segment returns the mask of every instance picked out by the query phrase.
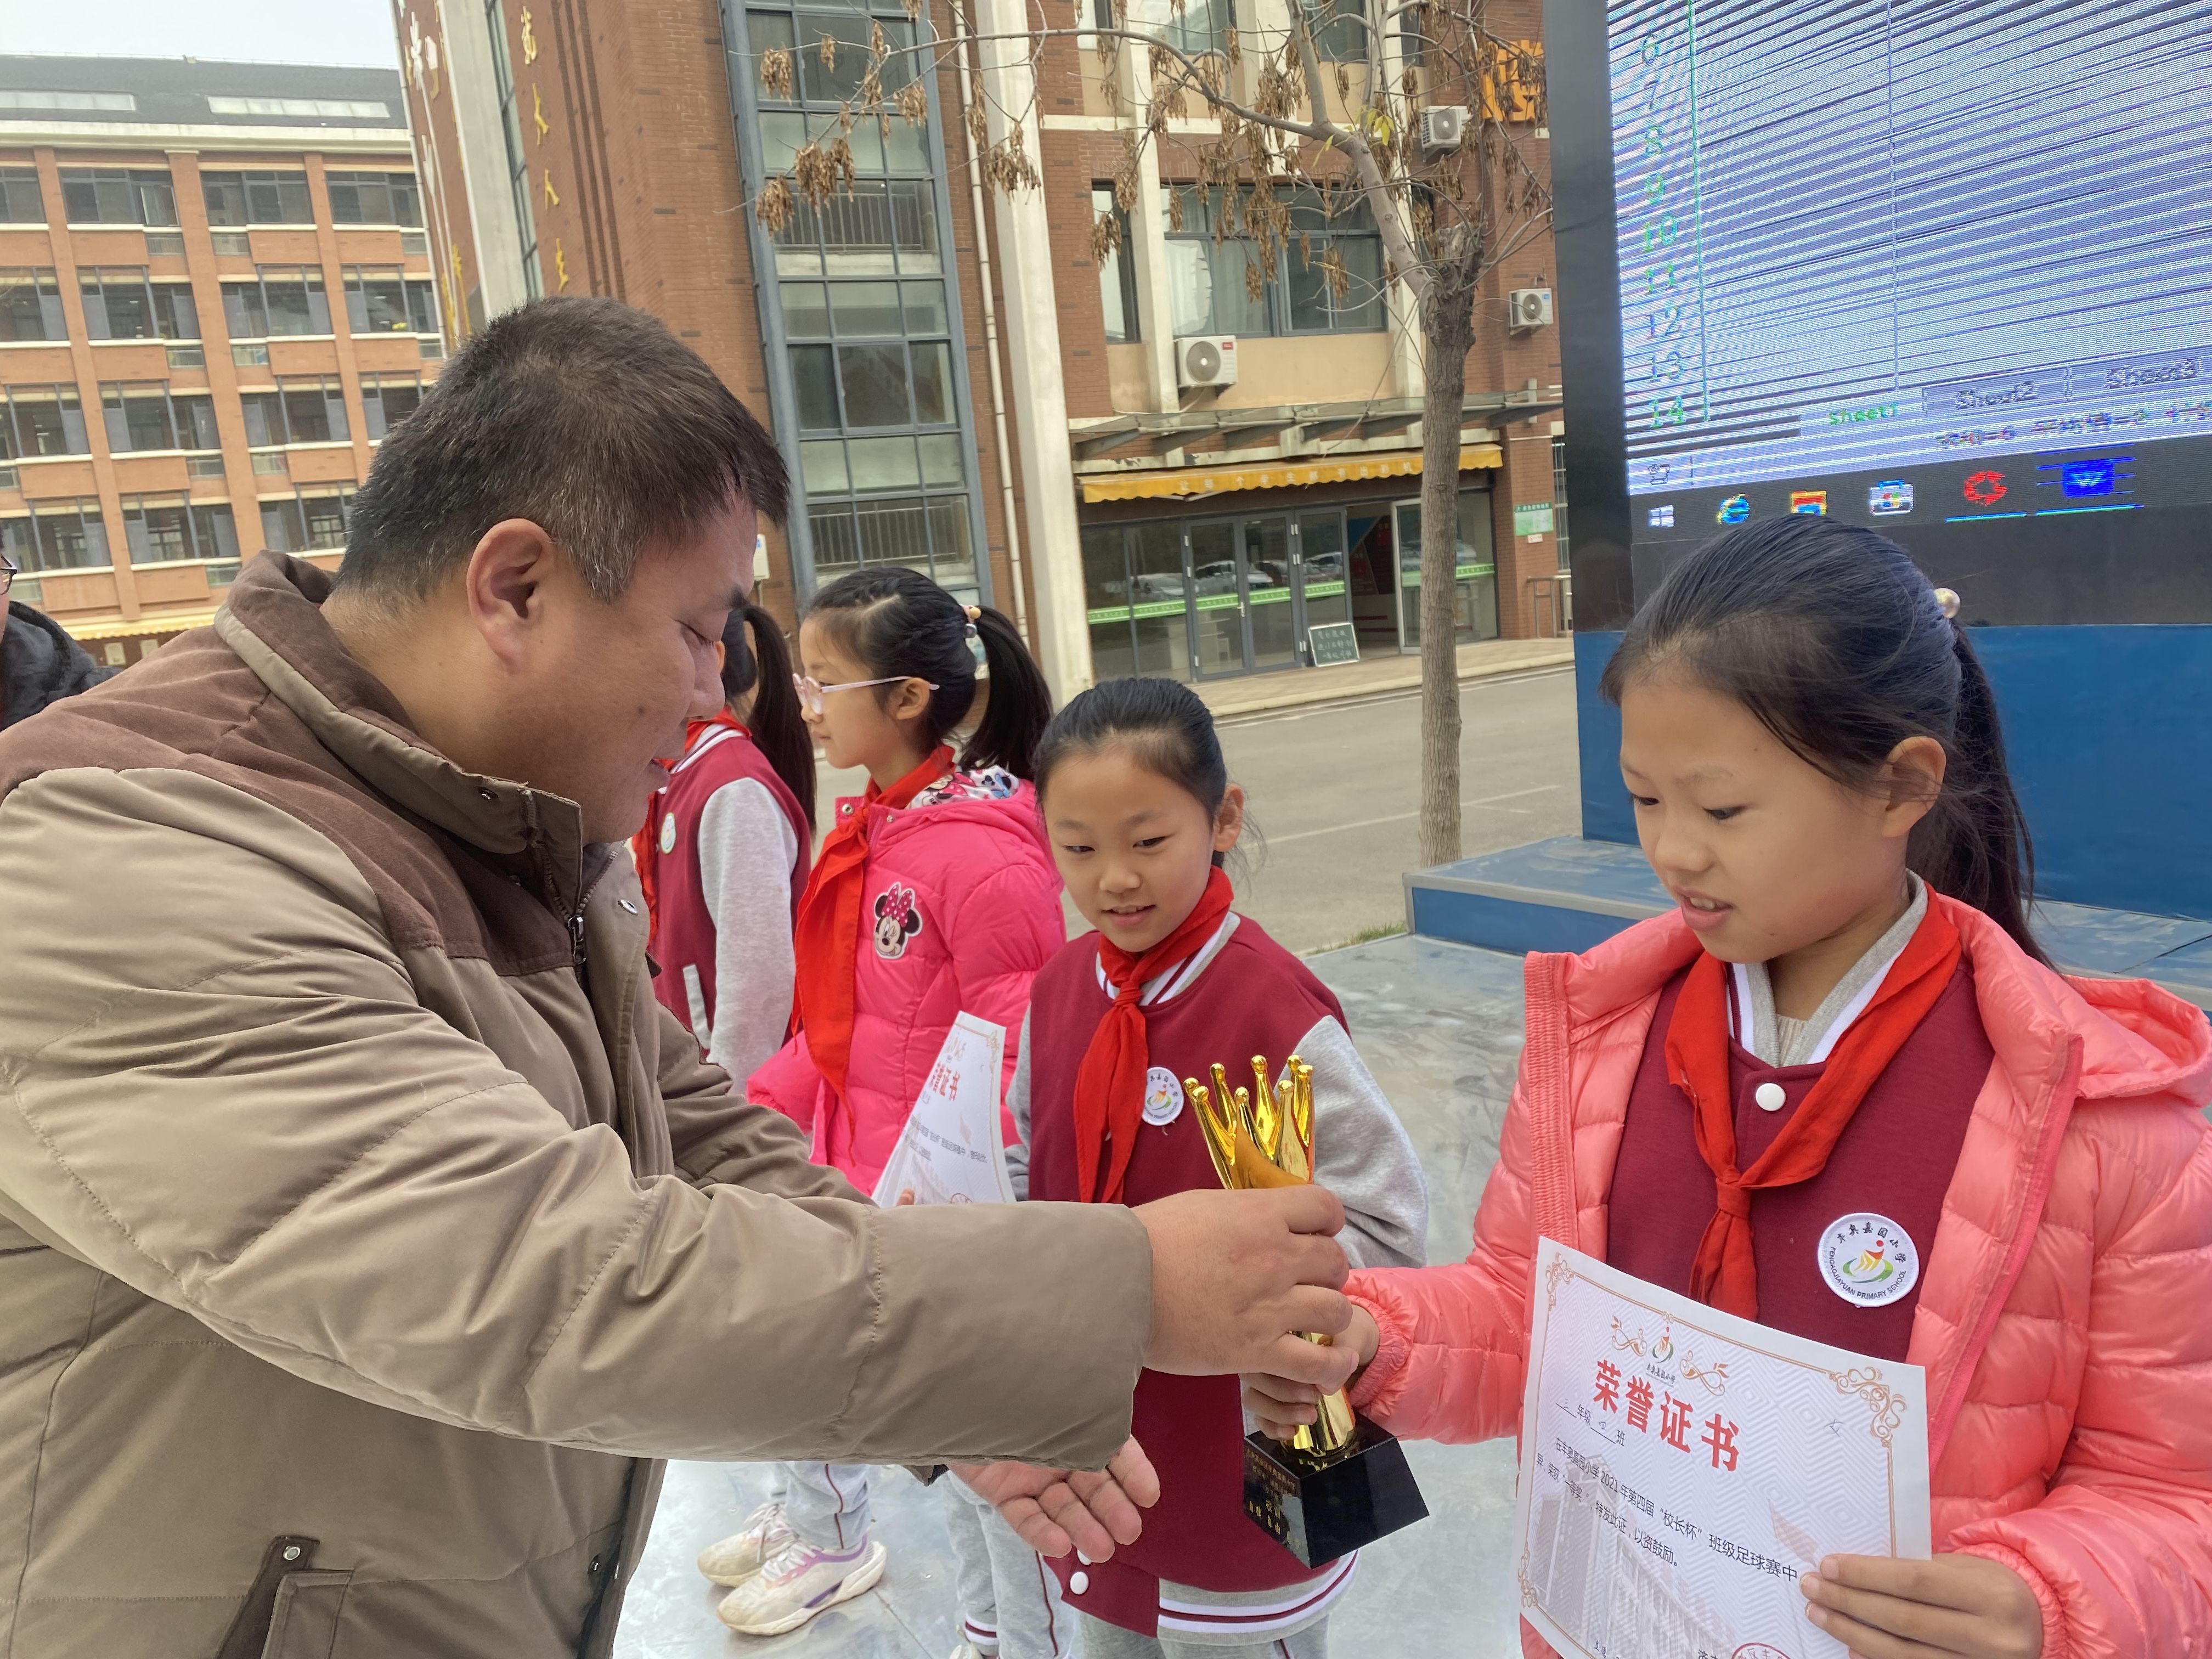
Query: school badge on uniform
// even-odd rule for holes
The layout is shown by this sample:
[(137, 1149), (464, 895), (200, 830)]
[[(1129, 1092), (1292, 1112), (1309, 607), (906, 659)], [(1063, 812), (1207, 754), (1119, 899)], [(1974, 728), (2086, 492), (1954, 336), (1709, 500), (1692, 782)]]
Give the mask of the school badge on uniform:
[(674, 815), (672, 811), (664, 817), (658, 838), (659, 851), (664, 855), (672, 853), (676, 844), (678, 831)]
[(1183, 1093), (1173, 1073), (1164, 1066), (1152, 1066), (1147, 1073), (1142, 1115), (1144, 1122), (1153, 1127), (1164, 1127), (1174, 1121), (1181, 1114), (1183, 1105)]
[(1892, 1304), (1908, 1294), (1917, 1281), (1919, 1255), (1910, 1236), (1896, 1222), (1875, 1212), (1854, 1212), (1838, 1218), (1825, 1228), (1818, 1246), (1820, 1270), (1824, 1281), (1836, 1295), (1856, 1306), (1877, 1307)]

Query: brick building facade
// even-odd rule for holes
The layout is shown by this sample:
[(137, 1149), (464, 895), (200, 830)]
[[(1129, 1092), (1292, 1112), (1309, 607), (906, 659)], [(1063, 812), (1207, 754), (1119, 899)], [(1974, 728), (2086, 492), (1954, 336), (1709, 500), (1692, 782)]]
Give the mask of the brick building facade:
[(410, 410), (445, 355), (425, 222), (398, 80), (390, 71), (172, 60), (0, 57), (0, 548), (23, 572), (13, 596), (46, 610), (106, 662), (122, 664), (210, 617), (242, 561), (270, 546), (333, 565), (343, 548), (349, 499), (387, 425)]
[[(458, 334), (538, 294), (608, 294), (657, 313), (773, 426), (802, 489), (792, 526), (768, 532), (766, 602), (787, 619), (812, 587), (864, 562), (908, 562), (1017, 617), (1062, 694), (1111, 672), (1216, 676), (1414, 647), (1419, 580), (1419, 357), (1399, 296), (1373, 281), (1338, 304), (1285, 264), (1257, 306), (1209, 278), (1205, 240), (1170, 228), (1167, 191), (1190, 186), (1207, 123), (1170, 122), (1112, 270), (1091, 257), (1094, 193), (1121, 164), (1123, 130), (1143, 118), (1134, 79), (1109, 99), (1097, 55), (1072, 33), (1048, 42), (1036, 68), (990, 48), (968, 64), (919, 50), (954, 25), (949, 0), (929, 0), (915, 20), (890, 0), (393, 0), (428, 210), (452, 231), (438, 264)], [(1506, 293), (1550, 287), (1550, 242), (1540, 237), (1492, 276), (1482, 298), (1462, 430), (1463, 499), (1454, 567), (1463, 639), (1560, 632), (1565, 617), (1562, 558), (1551, 527), (1559, 356), (1551, 328), (1508, 329)], [(858, 125), (854, 190), (770, 235), (750, 201), (855, 91), (876, 29), (918, 70), (930, 97), (926, 124)], [(967, 122), (979, 76), (995, 142), (1017, 111), (1043, 186), (1008, 199), (979, 191)], [(1185, 31), (1237, 25), (1249, 41), (1286, 19), (1283, 0), (1132, 0), (1131, 15)], [(1197, 336), (1235, 337), (1236, 384), (1191, 387), (1176, 343)], [(982, 34), (1023, 27), (1015, 0), (962, 0)], [(795, 47), (790, 85), (763, 86), (759, 55)], [(1497, 16), (1537, 35), (1540, 0), (1516, 0)], [(1054, 0), (1050, 22), (1069, 31), (1094, 13)]]

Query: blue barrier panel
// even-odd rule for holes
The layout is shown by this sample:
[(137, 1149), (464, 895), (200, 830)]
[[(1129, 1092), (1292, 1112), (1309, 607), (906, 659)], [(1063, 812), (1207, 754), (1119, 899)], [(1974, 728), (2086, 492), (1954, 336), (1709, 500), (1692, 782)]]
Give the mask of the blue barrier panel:
[[(2012, 770), (2035, 842), (2039, 894), (2069, 902), (2157, 915), (2212, 918), (2212, 626), (1976, 627), (1971, 635), (1985, 664), (1998, 700)], [(1619, 714), (1597, 694), (1597, 680), (1621, 635), (1597, 631), (1575, 636), (1583, 836), (1594, 840), (1634, 842), (1634, 820), (1614, 763), (1620, 739)]]

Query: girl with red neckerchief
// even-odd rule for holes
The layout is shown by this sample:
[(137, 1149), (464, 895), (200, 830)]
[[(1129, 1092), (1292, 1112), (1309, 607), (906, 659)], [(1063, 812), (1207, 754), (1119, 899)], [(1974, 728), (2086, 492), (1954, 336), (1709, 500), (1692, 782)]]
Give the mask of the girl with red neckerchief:
[[(793, 1036), (747, 1079), (748, 1098), (782, 1110), (813, 1135), (813, 1158), (872, 1192), (955, 1018), (964, 1012), (1007, 1028), (1009, 1082), (1031, 976), (1066, 939), (1059, 885), (1029, 780), (1036, 743), (1052, 712), (1043, 678), (1009, 621), (992, 609), (967, 605), (911, 569), (861, 569), (823, 587), (808, 608), (799, 631), (799, 699), (828, 766), (866, 769), (866, 793), (840, 801), (796, 909)], [(738, 1534), (702, 1553), (700, 1570), (731, 1590), (717, 1611), (723, 1623), (750, 1635), (781, 1634), (875, 1584), (886, 1555), (870, 1531), (870, 1473), (861, 1465), (779, 1464), (778, 1495)], [(973, 727), (957, 761), (950, 740), (960, 727)]]
[[(2212, 1038), (2203, 1012), (2143, 981), (2069, 979), (2050, 968), (2030, 929), (2028, 838), (2007, 771), (1991, 689), (1965, 630), (1904, 550), (1864, 527), (1795, 515), (1729, 532), (1679, 564), (1632, 623), (1602, 683), (1622, 714), (1620, 763), (1644, 854), (1678, 906), (1578, 957), (1530, 957), (1522, 1069), (1465, 1262), (1415, 1272), (1353, 1274), (1354, 1405), (1398, 1435), (1468, 1442), (1517, 1431), (1537, 1241), (1553, 1237), (1666, 1288), (1795, 1334), (1926, 1370), (1935, 1559), (1827, 1558), (1801, 1576), (1806, 1617), (1863, 1659), (2139, 1659), (2212, 1654), (2212, 1422), (2201, 1401), (2212, 1352), (2212, 1135), (2198, 1110), (2212, 1091)], [(1254, 1376), (1247, 1402), (1273, 1429), (1311, 1419), (1310, 1389)], [(1524, 1623), (1525, 1651), (1552, 1652)]]
[[(1251, 1087), (1250, 1057), (1264, 1056), (1275, 1073), (1294, 1053), (1314, 1068), (1316, 1180), (1336, 1192), (1348, 1217), (1340, 1241), (1355, 1266), (1413, 1265), (1425, 1259), (1426, 1188), (1415, 1154), (1389, 1105), (1352, 1046), (1334, 994), (1249, 918), (1237, 915), (1222, 861), (1243, 830), (1243, 792), (1230, 782), (1210, 714), (1188, 688), (1164, 679), (1109, 680), (1073, 700), (1040, 743), (1036, 776), (1048, 833), (1071, 900), (1097, 931), (1073, 941), (1036, 976), (1012, 1099), (1020, 1144), (1010, 1155), (1018, 1188), (1031, 1200), (1137, 1204), (1219, 1182), (1182, 1084), (1219, 1061)], [(1308, 1568), (1245, 1516), (1243, 1493), (1244, 1423), (1236, 1378), (1168, 1376), (1145, 1371), (1136, 1391), (1133, 1432), (1158, 1472), (1161, 1492), (1138, 1540), (1101, 1564), (1071, 1557), (1049, 1564), (1083, 1621), (1085, 1659), (1322, 1658), (1330, 1609), (1352, 1580), (1356, 1557)]]

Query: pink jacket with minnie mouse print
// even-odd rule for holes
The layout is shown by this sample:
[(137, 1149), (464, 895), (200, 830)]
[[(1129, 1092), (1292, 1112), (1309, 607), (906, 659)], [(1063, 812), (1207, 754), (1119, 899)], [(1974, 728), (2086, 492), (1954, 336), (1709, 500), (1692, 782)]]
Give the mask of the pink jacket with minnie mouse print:
[[(845, 1097), (840, 1100), (798, 1036), (751, 1075), (745, 1088), (750, 1100), (780, 1109), (812, 1133), (814, 1161), (836, 1167), (864, 1191), (872, 1190), (955, 1016), (964, 1012), (1006, 1028), (1004, 1086), (1012, 1083), (1032, 977), (1066, 940), (1060, 882), (1031, 786), (995, 769), (976, 773), (957, 772), (927, 789), (906, 809), (872, 806), (864, 891), (866, 906), (855, 972), (854, 1027)], [(840, 822), (862, 808), (860, 797), (836, 802)], [(1003, 1127), (1010, 1145), (1017, 1136), (1010, 1119)]]

